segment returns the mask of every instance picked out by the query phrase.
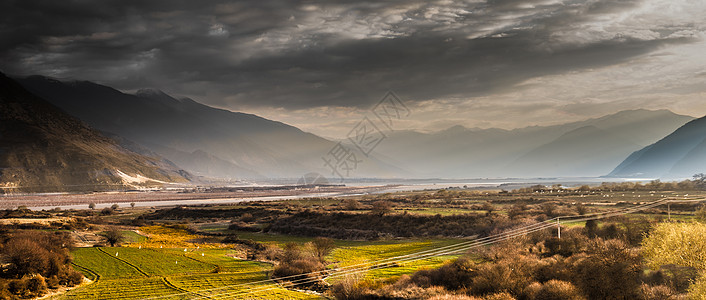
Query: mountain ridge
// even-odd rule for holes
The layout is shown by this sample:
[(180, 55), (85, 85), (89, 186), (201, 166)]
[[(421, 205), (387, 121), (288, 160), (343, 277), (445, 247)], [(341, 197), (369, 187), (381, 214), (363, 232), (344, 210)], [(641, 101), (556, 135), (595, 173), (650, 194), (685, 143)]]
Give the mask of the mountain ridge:
[(3, 187), (2, 192), (40, 192), (109, 190), (136, 187), (130, 178), (139, 178), (139, 185), (154, 184), (165, 182), (188, 182), (191, 175), (156, 157), (148, 157), (129, 150), (119, 145), (113, 140), (88, 127), (85, 123), (67, 114), (59, 108), (23, 88), (19, 83), (0, 73), (0, 161), (0, 181)]
[(608, 177), (619, 177), (623, 176), (630, 177), (679, 178), (687, 178), (697, 173), (706, 171), (706, 164), (704, 160), (706, 148), (706, 116), (691, 121), (678, 128), (668, 135), (652, 144), (645, 147), (633, 153), (610, 173)]

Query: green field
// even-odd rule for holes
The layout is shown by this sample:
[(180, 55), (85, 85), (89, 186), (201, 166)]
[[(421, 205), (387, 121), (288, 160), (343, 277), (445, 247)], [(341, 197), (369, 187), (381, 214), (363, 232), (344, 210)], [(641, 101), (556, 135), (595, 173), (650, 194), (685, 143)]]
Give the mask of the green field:
[[(214, 245), (195, 246), (184, 239), (194, 237), (181, 231), (153, 226), (140, 231), (153, 233), (148, 240), (136, 234), (130, 238), (129, 247), (110, 247), (78, 248), (73, 250), (74, 266), (93, 282), (61, 295), (58, 299), (182, 299), (230, 299), (235, 298), (258, 299), (317, 299), (321, 296), (286, 289), (267, 280), (273, 266), (268, 263), (236, 259), (240, 253), (234, 250)], [(372, 268), (377, 261), (444, 246), (463, 241), (451, 239), (431, 240), (353, 241), (336, 241), (337, 248), (326, 258), (332, 263), (331, 268), (351, 266)], [(370, 279), (385, 279), (412, 273), (419, 269), (436, 267), (457, 256), (442, 256), (415, 261), (405, 262), (367, 270), (361, 274)], [(239, 232), (239, 237), (266, 243), (282, 244), (289, 242), (305, 243), (312, 238)], [(156, 244), (184, 244), (184, 248), (159, 248)], [(335, 277), (327, 280), (334, 283), (339, 277)]]
[[(201, 297), (212, 299), (230, 298), (234, 297), (270, 299), (275, 298), (302, 299), (317, 299), (317, 296), (262, 284), (253, 285), (248, 283), (267, 279), (267, 271), (271, 270), (271, 266), (264, 263), (240, 260), (226, 256), (229, 250), (213, 249), (192, 249), (185, 252), (181, 249), (159, 249), (123, 247), (114, 248), (78, 248), (72, 252), (76, 269), (82, 272), (90, 279), (95, 279), (93, 283), (72, 290), (57, 299), (148, 299), (154, 297), (161, 299), (197, 299)], [(261, 289), (261, 292), (241, 294), (255, 289)], [(219, 273), (214, 273), (216, 266), (220, 266)]]

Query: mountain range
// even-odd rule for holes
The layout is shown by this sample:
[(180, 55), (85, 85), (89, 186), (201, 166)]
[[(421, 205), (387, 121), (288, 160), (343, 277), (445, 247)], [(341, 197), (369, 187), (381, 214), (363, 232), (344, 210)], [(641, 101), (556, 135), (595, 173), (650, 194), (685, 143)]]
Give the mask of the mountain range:
[(526, 177), (599, 176), (607, 174), (631, 153), (666, 136), (693, 118), (675, 114), (667, 110), (629, 110), (598, 118), (552, 126), (535, 126), (510, 130), (468, 128), (457, 126), (439, 132), (425, 133), (410, 131), (399, 131), (390, 134), (388, 139), (376, 149), (376, 155), (393, 159), (395, 164), (404, 165), (407, 170), (423, 177), (449, 177), (464, 178), (487, 177)]
[[(31, 76), (19, 80), (24, 87), (103, 132), (117, 135), (147, 148), (197, 175), (225, 178), (298, 178), (310, 172), (319, 172), (328, 177), (332, 172), (325, 168), (322, 158), (334, 147), (336, 143), (286, 124), (250, 114), (219, 109), (204, 105), (188, 98), (174, 98), (158, 90), (141, 90), (133, 94), (124, 93), (109, 87), (86, 81), (61, 82), (47, 77)], [(355, 171), (355, 176), (388, 177), (405, 173), (399, 169), (370, 157), (371, 162), (359, 164)]]
[(0, 181), (2, 189), (0, 193), (13, 192), (45, 192), (110, 190), (159, 185), (167, 183), (184, 183), (190, 180), (191, 175), (157, 156), (143, 155), (127, 149), (41, 98), (29, 92), (15, 81), (0, 73)]
[(706, 116), (687, 123), (662, 139), (633, 153), (612, 171), (608, 176), (619, 177), (634, 177), (655, 178), (676, 179), (689, 178), (698, 173), (706, 173)]
[[(326, 176), (333, 175), (323, 164), (322, 158), (336, 146), (336, 141), (328, 140), (286, 124), (250, 114), (214, 108), (188, 98), (176, 98), (157, 90), (141, 90), (131, 94), (89, 81), (62, 81), (40, 76), (17, 79), (24, 87), (119, 142), (122, 147), (138, 153), (160, 156), (195, 175), (224, 178), (297, 178), (309, 172), (318, 172)], [(438, 132), (426, 133), (411, 131), (386, 132), (386, 137), (367, 158), (358, 153), (362, 160), (350, 177), (405, 178), (474, 178), (594, 176), (642, 173), (629, 170), (610, 173), (632, 153), (658, 141), (694, 118), (673, 113), (667, 110), (628, 110), (598, 118), (551, 126), (534, 126), (509, 130), (493, 128), (485, 129), (456, 126)]]

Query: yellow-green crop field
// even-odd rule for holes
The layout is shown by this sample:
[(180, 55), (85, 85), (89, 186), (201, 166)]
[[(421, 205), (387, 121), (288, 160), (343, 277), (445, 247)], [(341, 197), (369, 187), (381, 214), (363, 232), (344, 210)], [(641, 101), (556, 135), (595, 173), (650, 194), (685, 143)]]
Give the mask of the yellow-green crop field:
[[(149, 234), (149, 239), (140, 239), (123, 247), (77, 248), (72, 252), (75, 268), (93, 281), (55, 298), (59, 299), (321, 299), (318, 295), (286, 289), (267, 280), (273, 266), (267, 263), (234, 258), (237, 252), (222, 244), (193, 244), (189, 240), (196, 237), (183, 231), (157, 226), (139, 228), (141, 233)], [(461, 240), (397, 240), (393, 241), (349, 242), (337, 241), (338, 246), (327, 259), (338, 267), (357, 265), (369, 266), (380, 260), (432, 249), (456, 243)], [(419, 269), (437, 267), (455, 256), (444, 256), (422, 260), (400, 263), (380, 269), (368, 270), (362, 273), (367, 279), (384, 279), (411, 273)], [(273, 242), (263, 236), (263, 242)], [(330, 282), (337, 280), (333, 277)]]

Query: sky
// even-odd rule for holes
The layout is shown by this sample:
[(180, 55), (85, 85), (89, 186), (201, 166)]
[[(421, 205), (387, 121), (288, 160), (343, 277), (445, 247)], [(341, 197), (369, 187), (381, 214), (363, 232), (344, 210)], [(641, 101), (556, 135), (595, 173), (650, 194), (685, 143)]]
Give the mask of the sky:
[(129, 92), (144, 88), (156, 88), (176, 96), (189, 97), (206, 104), (235, 111), (248, 112), (290, 124), (325, 137), (343, 137), (389, 91), (394, 91), (407, 105), (411, 115), (394, 125), (396, 130), (438, 131), (452, 126), (514, 128), (536, 125), (551, 125), (600, 116), (628, 109), (669, 109), (677, 113), (699, 117), (706, 114), (706, 0), (629, 0), (559, 1), (474, 0), (314, 1), (286, 0), (196, 1), (86, 0), (5, 0), (0, 3), (0, 71), (16, 76), (41, 74), (63, 80), (90, 80)]

